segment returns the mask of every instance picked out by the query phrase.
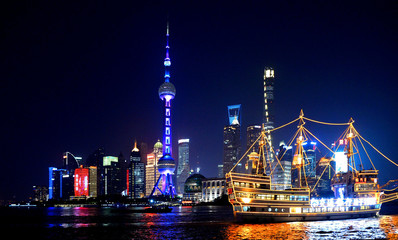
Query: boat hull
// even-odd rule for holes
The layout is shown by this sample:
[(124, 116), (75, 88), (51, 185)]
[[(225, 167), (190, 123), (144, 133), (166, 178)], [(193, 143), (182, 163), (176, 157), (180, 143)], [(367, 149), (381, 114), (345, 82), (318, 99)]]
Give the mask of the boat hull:
[(283, 213), (276, 213), (254, 212), (234, 212), (235, 217), (236, 221), (241, 222), (283, 222), (306, 221), (311, 221), (334, 220), (349, 219), (360, 218), (364, 218), (378, 216), (379, 209), (372, 209), (368, 210), (354, 212), (328, 213), (303, 213), (299, 214)]

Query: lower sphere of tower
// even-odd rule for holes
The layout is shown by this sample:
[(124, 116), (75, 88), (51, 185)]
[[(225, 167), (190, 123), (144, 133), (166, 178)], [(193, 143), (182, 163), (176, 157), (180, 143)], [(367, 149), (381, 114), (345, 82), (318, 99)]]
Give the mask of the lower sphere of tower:
[(174, 173), (175, 169), (175, 162), (173, 158), (169, 155), (164, 155), (163, 157), (158, 160), (158, 170), (160, 174), (169, 174)]

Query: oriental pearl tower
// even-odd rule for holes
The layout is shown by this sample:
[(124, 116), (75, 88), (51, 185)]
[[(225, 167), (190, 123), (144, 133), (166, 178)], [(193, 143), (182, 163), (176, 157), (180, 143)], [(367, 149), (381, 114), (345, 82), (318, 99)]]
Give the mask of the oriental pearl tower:
[(175, 188), (172, 181), (172, 176), (175, 170), (175, 162), (171, 155), (172, 153), (171, 123), (171, 100), (174, 99), (176, 92), (174, 85), (170, 81), (170, 70), (171, 62), (169, 56), (169, 25), (167, 22), (166, 41), (166, 56), (164, 60), (165, 72), (164, 79), (165, 77), (165, 82), (160, 86), (158, 91), (160, 99), (165, 102), (164, 121), (163, 148), (163, 155), (158, 161), (158, 169), (160, 176), (154, 187), (152, 191), (151, 196), (153, 196), (157, 189), (163, 196), (167, 196), (173, 198), (176, 194)]

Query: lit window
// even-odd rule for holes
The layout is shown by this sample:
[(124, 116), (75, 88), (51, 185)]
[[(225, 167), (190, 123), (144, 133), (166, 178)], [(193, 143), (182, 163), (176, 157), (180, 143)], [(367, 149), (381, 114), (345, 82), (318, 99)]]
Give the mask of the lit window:
[(170, 135), (170, 127), (166, 127), (165, 132), (166, 135)]
[(166, 116), (170, 116), (170, 108), (166, 108)]
[(166, 144), (170, 144), (170, 137), (166, 137)]
[(166, 118), (166, 121), (165, 119), (166, 123), (165, 122), (166, 126), (170, 126), (170, 118)]

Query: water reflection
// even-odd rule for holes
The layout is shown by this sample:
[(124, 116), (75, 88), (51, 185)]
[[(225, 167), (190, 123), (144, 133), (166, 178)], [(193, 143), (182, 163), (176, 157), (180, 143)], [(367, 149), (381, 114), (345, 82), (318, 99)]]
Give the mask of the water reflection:
[(382, 216), (378, 218), (372, 218), (341, 220), (327, 221), (305, 222), (279, 223), (263, 224), (230, 224), (225, 230), (225, 238), (228, 239), (398, 239), (398, 216)]
[(378, 218), (326, 221), (256, 224), (244, 224), (234, 222), (233, 215), (230, 208), (220, 207), (175, 207), (171, 213), (139, 213), (132, 211), (128, 211), (103, 208), (48, 208), (46, 214), (46, 227), (51, 232), (62, 232), (67, 236), (78, 236), (82, 239), (89, 239), (93, 236), (97, 239), (106, 239), (110, 236), (131, 239), (394, 239), (398, 239), (398, 216), (382, 216)]
[(307, 239), (306, 234), (307, 228), (304, 223), (272, 223), (268, 224), (233, 224), (228, 226), (225, 231), (225, 238), (228, 239)]

